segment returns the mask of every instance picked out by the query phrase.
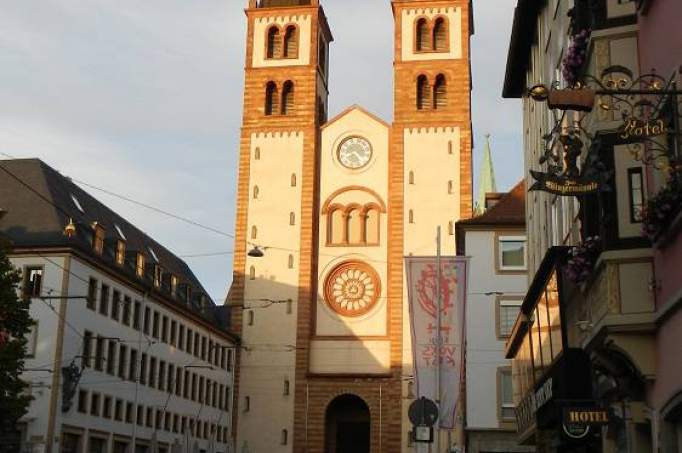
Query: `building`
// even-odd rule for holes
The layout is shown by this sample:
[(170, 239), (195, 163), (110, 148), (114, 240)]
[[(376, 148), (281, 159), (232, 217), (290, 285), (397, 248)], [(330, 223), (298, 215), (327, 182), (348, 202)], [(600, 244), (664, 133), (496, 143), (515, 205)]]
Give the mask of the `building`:
[[(616, 96), (602, 95), (587, 105), (556, 102), (563, 89), (576, 87), (576, 81), (588, 81), (585, 93), (598, 82), (607, 85), (617, 79), (620, 83), (612, 91), (621, 90), (624, 97), (639, 74), (640, 56), (647, 52), (639, 43), (636, 4), (644, 2), (607, 0), (534, 2), (519, 0), (515, 14), (503, 94), (507, 98), (522, 98), (524, 117), (524, 156), (529, 186), (546, 189), (529, 192), (526, 200), (530, 286), (507, 349), (508, 358), (514, 358), (514, 382), (520, 443), (535, 444), (540, 451), (653, 451), (655, 444), (656, 415), (651, 409), (651, 389), (657, 377), (656, 344), (656, 305), (653, 291), (654, 259), (650, 244), (641, 234), (647, 188), (659, 187), (662, 177), (651, 162), (636, 152), (641, 143), (623, 134), (625, 123)], [(591, 423), (571, 423), (571, 414), (584, 415), (591, 411), (599, 416)], [(562, 182), (552, 191), (541, 178)], [(570, 196), (576, 188), (583, 191)]]
[(471, 453), (488, 452), (528, 452), (534, 449), (517, 445), (515, 406), (513, 398), (511, 362), (505, 358), (505, 344), (510, 335), (528, 286), (526, 267), (525, 196), (525, 182), (522, 181), (479, 216), (457, 222), (456, 227), (457, 249), (458, 255), (470, 256), (470, 273), (466, 312), (466, 346), (465, 415), (466, 451)]
[[(651, 408), (657, 414), (654, 441), (661, 452), (668, 453), (682, 450), (682, 368), (677, 360), (670, 360), (671, 357), (679, 357), (682, 351), (682, 281), (679, 277), (679, 270), (682, 263), (682, 235), (679, 228), (682, 223), (682, 217), (678, 208), (665, 220), (666, 226), (653, 242), (654, 263), (656, 279), (656, 314), (658, 329), (656, 336), (656, 380), (652, 391)], [(682, 54), (679, 44), (682, 40), (682, 29), (679, 25), (679, 19), (682, 15), (682, 3), (672, 0), (640, 1), (638, 12), (640, 57), (640, 72), (650, 72), (654, 67), (659, 75), (674, 81), (678, 90), (682, 85)], [(672, 129), (670, 136), (670, 157), (679, 165), (682, 161), (682, 133), (679, 128), (680, 96), (671, 96), (671, 105), (678, 105), (672, 111), (677, 113), (676, 129)], [(658, 193), (659, 187), (648, 187), (649, 198), (653, 199)], [(677, 199), (682, 201), (682, 190), (678, 172)], [(666, 187), (674, 187), (669, 182)]]
[(233, 450), (232, 416), (233, 366), (238, 339), (226, 330), (229, 321), (225, 309), (216, 306), (186, 264), (157, 242), (39, 159), (1, 161), (3, 176), (0, 180), (0, 199), (5, 215), (0, 218), (0, 232), (13, 243), (10, 260), (23, 274), (22, 296), (31, 299), (30, 313), (35, 322), (29, 343), (29, 355), (22, 377), (28, 381), (34, 399), (21, 424), (23, 451), (53, 453), (145, 453), (157, 446), (159, 452), (190, 451), (225, 453)]
[(236, 310), (233, 327), (243, 338), (245, 349), (239, 360), (237, 447), (245, 451), (300, 452), (408, 452), (410, 426), (407, 421), (410, 380), (413, 376), (403, 259), (407, 255), (435, 255), (437, 227), (449, 233), (443, 246), (454, 250), (454, 224), (472, 212), (469, 38), (473, 27), (469, 0), (395, 0), (391, 4), (395, 21), (395, 113), (392, 125), (355, 105), (328, 121), (328, 103), (331, 30), (319, 0), (249, 0), (246, 11), (248, 25), (243, 120), (240, 155), (234, 271), (230, 303), (242, 307), (247, 301), (261, 298), (291, 301), (262, 310)]

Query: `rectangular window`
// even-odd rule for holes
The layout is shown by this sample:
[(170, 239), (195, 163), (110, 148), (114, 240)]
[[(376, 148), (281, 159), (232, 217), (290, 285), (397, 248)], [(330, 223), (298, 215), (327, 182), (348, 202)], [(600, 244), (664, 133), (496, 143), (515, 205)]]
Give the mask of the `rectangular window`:
[(42, 267), (27, 267), (24, 272), (23, 294), (25, 298), (35, 297), (39, 297), (42, 291), (43, 269)]
[(159, 337), (159, 317), (160, 317), (159, 313), (155, 311), (153, 315), (152, 334), (153, 338), (158, 339)]
[(130, 354), (128, 379), (131, 381), (135, 382), (137, 378), (137, 354), (138, 354), (136, 350), (131, 348)]
[(185, 370), (184, 372), (183, 393), (183, 398), (188, 399), (189, 399), (190, 379), (190, 375), (189, 371)]
[(105, 315), (103, 316), (108, 316), (109, 310), (109, 286), (102, 283), (100, 290), (100, 303), (99, 310), (100, 314)]
[(227, 371), (231, 371), (232, 370), (233, 354), (233, 350), (231, 349), (227, 349), (227, 354), (226, 369)]
[(194, 348), (193, 355), (198, 358), (200, 357), (200, 349), (201, 339), (199, 334), (195, 332), (194, 339)]
[(116, 253), (115, 260), (117, 264), (121, 266), (125, 263), (125, 259), (126, 245), (125, 241), (119, 240), (117, 242), (116, 249)]
[(121, 303), (121, 295), (120, 291), (116, 290), (114, 290), (113, 295), (113, 303), (111, 313), (111, 318), (117, 321), (119, 320), (120, 307)]
[(136, 423), (139, 427), (144, 425), (144, 406), (138, 404), (136, 412), (137, 412), (136, 417)]
[(125, 345), (119, 345), (118, 369), (118, 377), (125, 380), (126, 372), (126, 368), (127, 348)]
[(206, 337), (202, 337), (201, 346), (201, 358), (202, 360), (206, 360), (207, 356), (207, 339)]
[(88, 394), (86, 390), (79, 390), (78, 397), (78, 412), (83, 413), (87, 413)]
[(225, 393), (225, 401), (224, 403), (225, 411), (228, 412), (231, 410), (230, 404), (231, 400), (231, 388), (228, 386), (226, 386)]
[(184, 349), (185, 329), (184, 325), (180, 324), (179, 326), (178, 333), (178, 341), (177, 345), (180, 350)]
[(133, 412), (134, 414), (133, 407), (133, 403), (127, 401), (126, 406), (125, 417), (126, 423), (128, 423), (132, 424), (133, 422)]
[(91, 363), (91, 353), (93, 334), (89, 331), (84, 331), (83, 341), (82, 364), (84, 368), (90, 367)]
[(116, 359), (116, 348), (117, 344), (116, 344), (115, 340), (108, 340), (106, 370), (109, 375), (114, 375), (115, 371)]
[(168, 318), (165, 316), (162, 317), (161, 332), (161, 341), (164, 343), (168, 343)]
[(166, 379), (166, 362), (160, 360), (159, 365), (158, 378), (157, 387), (158, 389), (163, 391), (165, 389)]
[(508, 368), (503, 368), (498, 370), (498, 375), (499, 383), (498, 381), (499, 393), (499, 415), (500, 421), (515, 421), (515, 407), (513, 399), (512, 378), (512, 371)]
[(96, 298), (97, 288), (98, 284), (96, 279), (90, 277), (88, 288), (87, 308), (94, 311), (96, 306)]
[(196, 374), (192, 373), (191, 378), (191, 399), (192, 401), (196, 401), (197, 391), (197, 378)]
[(158, 430), (162, 429), (162, 421), (163, 423), (162, 417), (162, 413), (160, 409), (157, 409), (156, 411), (155, 422), (155, 428)]
[(144, 316), (144, 326), (143, 330), (144, 334), (149, 335), (150, 331), (150, 321), (151, 311), (149, 307), (145, 307)]
[(516, 237), (512, 236), (503, 236), (498, 238), (498, 260), (499, 270), (504, 271), (522, 271), (526, 270), (526, 238), (520, 236)]
[(125, 295), (123, 305), (122, 323), (127, 326), (131, 325), (130, 324), (131, 311), (132, 301), (130, 297)]
[(148, 383), (149, 381), (149, 386), (153, 388), (156, 387), (156, 382), (157, 372), (156, 365), (157, 367), (157, 362), (156, 358), (152, 357), (150, 359), (150, 365), (149, 376)]
[(202, 403), (204, 402), (204, 398), (205, 392), (204, 393), (205, 387), (205, 381), (203, 376), (199, 376), (199, 389), (198, 394), (199, 402)]
[(191, 329), (187, 328), (187, 336), (185, 350), (188, 354), (192, 354), (192, 337), (193, 333)]
[(115, 402), (114, 413), (114, 419), (117, 421), (122, 421), (123, 417), (123, 401), (119, 399), (118, 398)]
[(139, 278), (143, 278), (145, 275), (145, 258), (143, 254), (142, 253), (138, 253), (136, 257), (136, 274)]
[(173, 385), (175, 377), (175, 367), (170, 362), (168, 365), (168, 373), (167, 378), (166, 389), (168, 393), (173, 393), (174, 386)]
[(102, 417), (109, 419), (111, 418), (111, 406), (112, 400), (110, 396), (105, 396), (103, 400), (102, 411)]
[(93, 248), (95, 252), (100, 255), (103, 254), (104, 249), (105, 229), (100, 225), (94, 225), (94, 229)]
[(100, 401), (100, 395), (97, 393), (92, 393), (90, 401), (90, 414), (95, 416), (99, 416), (99, 412), (100, 408), (99, 409)]
[(152, 426), (153, 428), (153, 409), (151, 408), (147, 408), (146, 413), (146, 426), (151, 428)]
[(173, 347), (174, 346), (176, 345), (177, 335), (177, 325), (176, 321), (172, 320), (170, 324), (170, 343)]
[(99, 371), (103, 371), (103, 366), (104, 356), (103, 358), (104, 350), (104, 338), (98, 335), (96, 339), (95, 354), (95, 369)]
[(644, 200), (644, 195), (643, 172), (641, 167), (633, 168), (628, 169), (629, 198), (630, 204), (630, 223), (642, 223), (642, 215)]
[[(176, 370), (175, 375), (175, 380), (174, 384), (175, 388), (175, 395), (179, 397), (181, 396), (182, 384), (182, 368), (178, 367)], [(170, 388), (169, 391), (170, 393)]]
[(498, 298), (496, 305), (497, 311), (497, 335), (499, 339), (508, 338), (511, 334), (513, 328), (520, 311), (520, 308), (523, 302), (523, 299), (514, 299)]
[(134, 329), (139, 331), (140, 329), (141, 303), (138, 300), (134, 302), (133, 317), (133, 327)]
[(141, 354), (140, 365), (140, 373), (139, 380), (140, 384), (145, 385), (146, 385), (147, 379), (147, 354), (143, 353)]

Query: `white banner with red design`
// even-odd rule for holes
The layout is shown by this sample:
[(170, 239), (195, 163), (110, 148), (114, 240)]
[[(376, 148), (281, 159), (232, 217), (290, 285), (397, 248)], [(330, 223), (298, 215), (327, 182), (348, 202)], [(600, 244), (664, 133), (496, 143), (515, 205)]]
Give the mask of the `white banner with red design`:
[[(416, 382), (417, 398), (423, 397), (436, 401), (440, 398), (439, 411), (439, 426), (444, 429), (455, 429), (455, 414), (460, 395), (461, 381), (463, 377), (464, 343), (464, 329), (468, 260), (464, 257), (441, 257), (441, 303), (440, 330), (438, 327), (437, 305), (437, 257), (406, 257), (406, 265), (414, 366)], [(440, 333), (440, 392), (437, 392), (438, 354), (439, 329)]]

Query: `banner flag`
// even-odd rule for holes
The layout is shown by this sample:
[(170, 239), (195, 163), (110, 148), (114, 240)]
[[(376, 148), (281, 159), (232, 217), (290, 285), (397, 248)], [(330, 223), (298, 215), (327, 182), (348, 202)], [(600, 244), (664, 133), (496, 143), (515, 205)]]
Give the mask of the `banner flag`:
[[(438, 302), (437, 293), (437, 257), (405, 257), (406, 265), (412, 339), (412, 348), (416, 382), (417, 398), (425, 397), (437, 402), (440, 396), (439, 413), (439, 426), (444, 429), (455, 429), (455, 414), (460, 394), (464, 355), (464, 324), (468, 259), (464, 257), (441, 257), (441, 313), (439, 330), (437, 311)], [(440, 392), (436, 390), (438, 367), (438, 346), (439, 338), (441, 343), (440, 352)]]

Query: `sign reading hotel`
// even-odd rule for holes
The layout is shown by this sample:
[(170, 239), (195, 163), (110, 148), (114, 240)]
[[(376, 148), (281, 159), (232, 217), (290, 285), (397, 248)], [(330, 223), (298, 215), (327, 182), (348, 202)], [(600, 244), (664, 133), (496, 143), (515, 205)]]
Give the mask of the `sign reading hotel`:
[(642, 120), (631, 118), (626, 120), (626, 121), (620, 129), (620, 137), (625, 140), (643, 138), (650, 138), (662, 135), (668, 132), (668, 129), (663, 119), (649, 120)]

